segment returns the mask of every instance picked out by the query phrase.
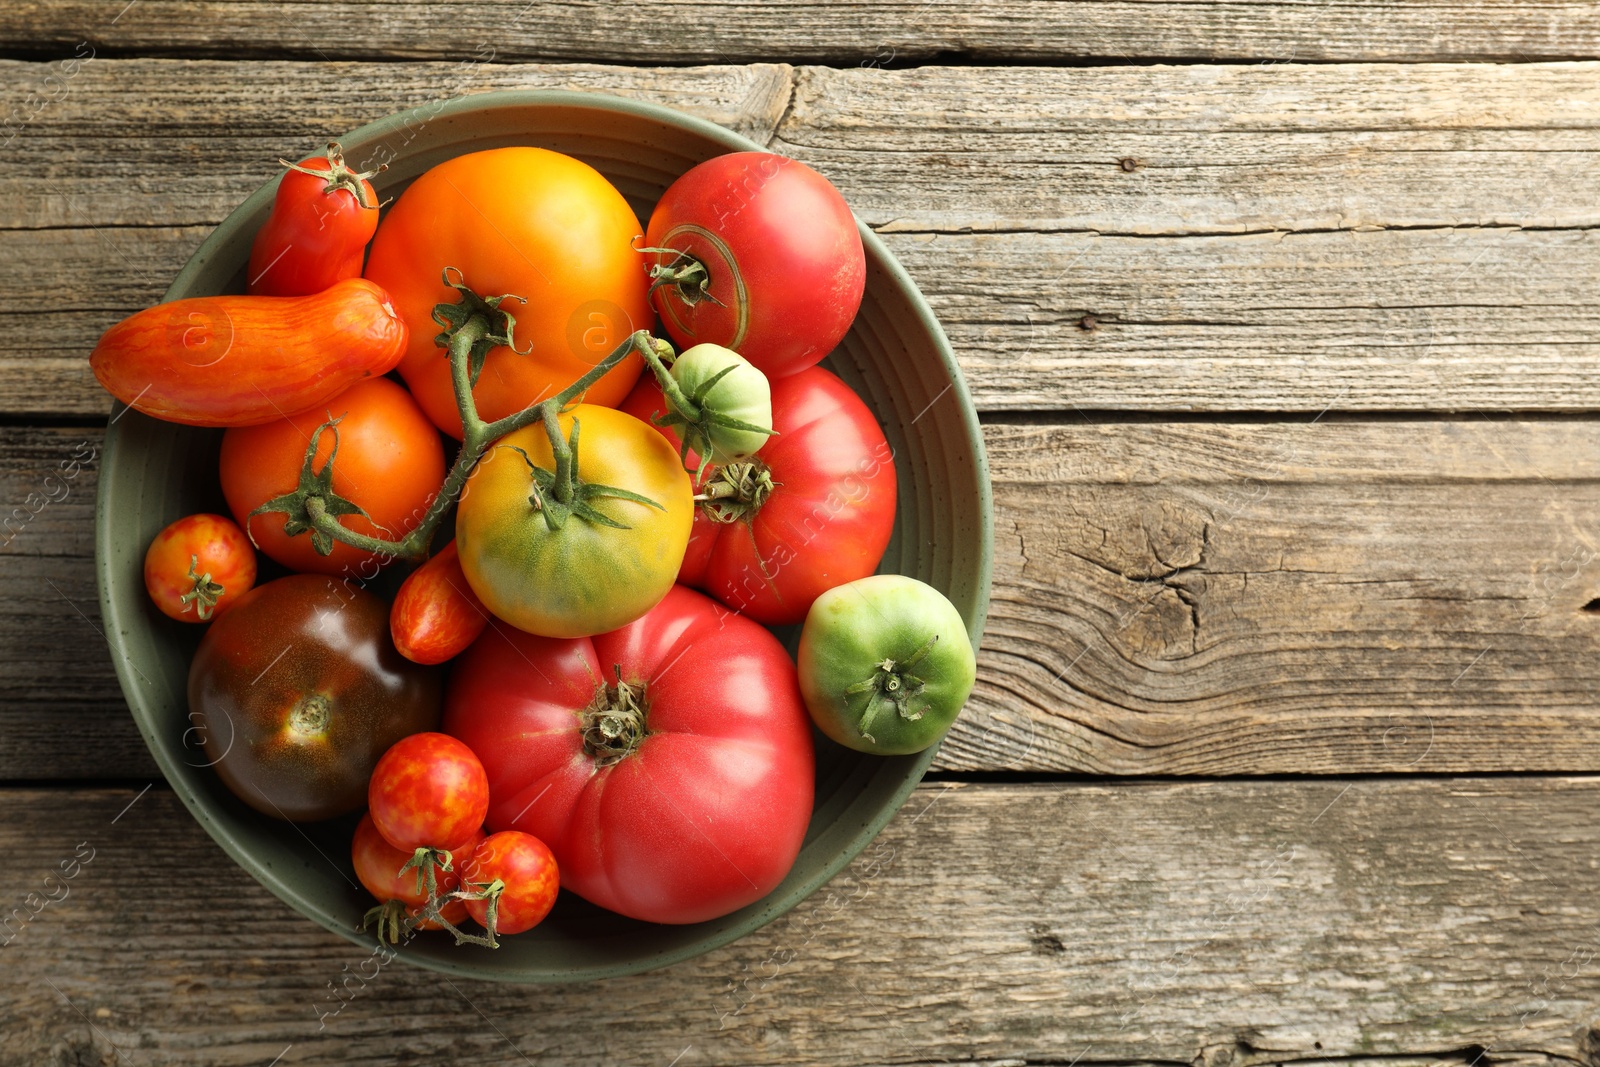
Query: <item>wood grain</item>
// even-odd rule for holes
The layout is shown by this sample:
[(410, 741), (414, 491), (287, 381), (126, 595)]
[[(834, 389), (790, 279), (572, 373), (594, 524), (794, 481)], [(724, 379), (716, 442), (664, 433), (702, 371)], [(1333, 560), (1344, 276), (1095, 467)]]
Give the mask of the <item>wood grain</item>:
[[(311, 151), (365, 122), (452, 95), (510, 88), (573, 88), (651, 100), (706, 117), (822, 169), (870, 226), (911, 231), (1013, 230), (1180, 234), (1410, 226), (1592, 226), (1600, 223), (1600, 207), (1578, 191), (1600, 163), (1600, 64), (1218, 65), (1095, 68), (937, 67), (895, 71), (770, 65), (658, 70), (611, 66), (225, 62), (96, 59), (77, 68), (8, 147), (11, 165), (0, 175), (0, 228), (215, 223), (276, 170), (277, 157)], [(38, 91), (48, 71), (37, 64), (0, 62), (0, 93)]]
[[(398, 80), (389, 64), (90, 62), (14, 144), (24, 161), (0, 179), (0, 308), (13, 341), (0, 358), (0, 412), (93, 415), (107, 410), (82, 357), (115, 319), (153, 301), (213, 224), (273, 169), (272, 157), (347, 129), (363, 119), (465, 88), (559, 85), (614, 89), (688, 108), (808, 159), (836, 178), (911, 271), (944, 322), (983, 409), (1254, 410), (1600, 410), (1594, 276), (1600, 271), (1594, 199), (1577, 195), (1600, 155), (1600, 64), (1488, 67), (1217, 67), (1096, 70), (801, 71), (791, 94), (791, 70), (777, 66), (661, 71), (590, 67), (483, 66), (464, 77), (448, 64), (415, 64)], [(0, 71), (15, 81), (29, 65), (8, 63)]]
[(773, 6), (749, 0), (712, 4), (675, 1), (624, 5), (523, 0), (415, 4), (392, 0), (284, 4), (253, 0), (192, 4), (169, 0), (142, 0), (128, 9), (81, 0), (9, 4), (0, 11), (0, 41), (41, 54), (89, 40), (102, 48), (135, 53), (423, 59), (470, 56), (625, 61), (635, 63), (735, 62), (776, 57), (838, 64), (1019, 59), (1136, 61), (1150, 58), (1295, 60), (1564, 58), (1600, 56), (1600, 25), (1593, 3), (1446, 0), (1425, 5), (1373, 0), (1341, 4), (1199, 3), (1018, 0), (976, 5), (946, 0), (911, 0)]
[[(1600, 450), (1590, 421), (1517, 421), (1474, 419), (1440, 422), (997, 424), (986, 427), (996, 505), (995, 585), (976, 694), (938, 757), (945, 770), (1229, 775), (1260, 773), (1578, 771), (1600, 768), (1600, 610)], [(93, 470), (62, 486), (0, 551), (0, 587), (0, 778), (129, 777), (152, 769), (125, 709), (98, 626), (92, 567)], [(0, 500), (25, 503), (72, 454), (99, 446), (99, 430), (0, 429)]]
[(1540, 778), (1023, 786), (927, 784), (853, 865), (793, 913), (729, 947), (658, 973), (583, 985), (524, 988), (442, 977), (395, 961), (338, 1001), (331, 991), (371, 956), (296, 915), (229, 862), (169, 793), (82, 790), (0, 791), (1, 901), (10, 913), (84, 843), (94, 856), (2, 950), (10, 980), (0, 987), (0, 1061), (220, 1067), (282, 1063), (702, 1064), (1023, 1063), (1266, 1065), (1415, 1057), (1411, 1067), (1467, 1065), (1485, 1048), (1491, 1063), (1591, 1063), (1600, 1001), (1600, 904), (1592, 891), (1600, 781)]
[[(1172, 238), (1108, 237), (1079, 234), (887, 234), (886, 243), (918, 282), (949, 335), (979, 410), (1320, 411), (1600, 411), (1600, 230), (1531, 231), (1478, 229), (1320, 233)], [(198, 227), (0, 231), (0, 319), (13, 342), (0, 352), (0, 414), (103, 416), (111, 403), (89, 373), (87, 355), (103, 330), (136, 309), (152, 304), (208, 231)]]

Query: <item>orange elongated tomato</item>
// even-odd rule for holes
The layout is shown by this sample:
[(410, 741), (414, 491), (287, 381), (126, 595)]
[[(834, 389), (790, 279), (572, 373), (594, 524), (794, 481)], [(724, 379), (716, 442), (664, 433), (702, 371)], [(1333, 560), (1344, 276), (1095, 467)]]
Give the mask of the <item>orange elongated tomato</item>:
[(257, 425), (322, 407), (357, 381), (392, 370), (405, 351), (409, 330), (384, 289), (371, 281), (352, 277), (314, 295), (300, 297), (226, 296), (189, 298), (158, 305), (135, 314), (108, 329), (91, 354), (91, 368), (102, 385), (119, 400), (150, 416), (181, 424), (212, 427)]
[[(575, 158), (544, 149), (522, 146), (469, 153), (440, 163), (413, 182), (386, 213), (371, 244), (365, 275), (388, 290), (412, 331), (400, 372), (421, 406), (440, 428), (460, 439), (462, 432), (447, 355), (434, 341), (440, 330), (432, 315), (437, 303), (458, 301), (460, 295), (441, 280), (446, 266), (458, 269), (466, 285), (483, 298), (514, 294), (501, 308), (515, 317), (516, 353), (503, 346), (490, 350), (473, 391), (479, 415), (492, 422), (559, 392), (602, 360), (635, 330), (654, 325), (644, 254), (635, 247), (642, 235), (637, 217), (622, 195), (596, 170)], [(627, 394), (643, 368), (638, 356), (629, 356), (587, 391), (585, 402), (613, 407)]]

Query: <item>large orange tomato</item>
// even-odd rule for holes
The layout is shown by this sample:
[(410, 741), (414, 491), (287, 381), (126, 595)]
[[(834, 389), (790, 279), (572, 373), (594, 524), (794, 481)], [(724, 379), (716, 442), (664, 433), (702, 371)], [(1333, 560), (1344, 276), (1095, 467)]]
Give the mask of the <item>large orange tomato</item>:
[[(311, 436), (330, 414), (340, 418), (332, 484), (333, 492), (363, 508), (370, 520), (351, 513), (339, 520), (352, 531), (397, 541), (416, 526), (445, 479), (443, 441), (406, 390), (385, 377), (362, 381), (334, 399), (325, 409), (257, 426), (230, 429), (224, 434), (220, 460), (222, 491), (235, 518), (267, 556), (296, 571), (337, 575), (366, 580), (387, 560), (338, 541), (326, 557), (315, 553), (310, 534), (286, 535), (286, 515), (275, 511), (249, 517), (254, 508), (296, 489)], [(335, 436), (325, 431), (318, 441), (316, 467), (320, 470), (331, 455)]]
[[(434, 342), (441, 329), (431, 316), (435, 305), (459, 298), (441, 277), (446, 266), (459, 269), (469, 287), (485, 298), (514, 293), (527, 302), (506, 301), (502, 308), (515, 317), (514, 340), (526, 354), (500, 347), (489, 353), (473, 393), (480, 415), (491, 422), (556, 393), (589, 370), (635, 330), (653, 325), (644, 255), (635, 249), (642, 235), (639, 221), (621, 194), (592, 167), (567, 155), (532, 147), (510, 147), (462, 155), (428, 170), (403, 193), (377, 228), (365, 275), (385, 287), (412, 333), (399, 369), (430, 419), (458, 439), (462, 433), (446, 353)], [(614, 407), (629, 391), (643, 364), (632, 355), (594, 385), (586, 402)]]

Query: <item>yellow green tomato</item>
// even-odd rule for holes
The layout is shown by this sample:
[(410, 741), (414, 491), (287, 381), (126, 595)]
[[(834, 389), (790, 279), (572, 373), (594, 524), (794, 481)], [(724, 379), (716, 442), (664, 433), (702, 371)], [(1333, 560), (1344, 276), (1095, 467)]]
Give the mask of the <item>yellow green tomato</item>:
[(940, 741), (961, 710), (975, 682), (976, 658), (960, 613), (941, 592), (920, 581), (899, 575), (875, 575), (836, 587), (817, 597), (805, 620), (798, 655), (799, 680), (804, 700), (818, 729), (837, 742), (858, 751), (886, 755), (916, 753)]
[(676, 452), (663, 435), (640, 420), (612, 408), (580, 404), (559, 417), (561, 432), (575, 443), (577, 492), (563, 502), (551, 484), (558, 466), (547, 430), (539, 422), (506, 435), (486, 451), (467, 483), (457, 512), (456, 541), (462, 569), (472, 589), (495, 616), (529, 633), (571, 639), (611, 631), (643, 615), (670, 591), (684, 556), (693, 522), (693, 488)]

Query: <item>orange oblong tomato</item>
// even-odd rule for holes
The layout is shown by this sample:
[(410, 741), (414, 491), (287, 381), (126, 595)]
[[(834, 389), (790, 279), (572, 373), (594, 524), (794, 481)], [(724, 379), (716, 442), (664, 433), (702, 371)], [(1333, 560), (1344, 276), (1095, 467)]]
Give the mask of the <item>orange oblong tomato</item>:
[(360, 380), (389, 372), (406, 349), (408, 326), (379, 284), (353, 277), (313, 295), (297, 297), (223, 295), (176, 300), (138, 312), (106, 330), (90, 357), (93, 374), (111, 394), (136, 410), (163, 420), (194, 426), (227, 427), (256, 425), (318, 409)]
[[(425, 172), (401, 195), (380, 224), (370, 250), (365, 276), (388, 290), (412, 334), (399, 370), (424, 410), (440, 428), (459, 438), (462, 432), (446, 353), (435, 342), (440, 328), (431, 315), (436, 304), (457, 301), (459, 295), (442, 280), (445, 267), (455, 267), (472, 290), (485, 299), (511, 293), (525, 302), (507, 300), (501, 308), (515, 317), (516, 352), (502, 346), (489, 352), (472, 394), (484, 420), (499, 419), (560, 391), (604, 358), (633, 331), (653, 325), (644, 255), (635, 248), (642, 236), (639, 221), (625, 199), (597, 170), (572, 157), (535, 147), (511, 147), (464, 154)], [(643, 364), (631, 355), (588, 390), (586, 402), (613, 407), (629, 392)]]

